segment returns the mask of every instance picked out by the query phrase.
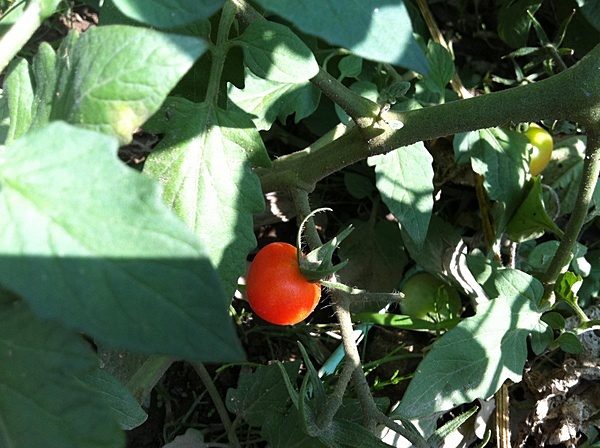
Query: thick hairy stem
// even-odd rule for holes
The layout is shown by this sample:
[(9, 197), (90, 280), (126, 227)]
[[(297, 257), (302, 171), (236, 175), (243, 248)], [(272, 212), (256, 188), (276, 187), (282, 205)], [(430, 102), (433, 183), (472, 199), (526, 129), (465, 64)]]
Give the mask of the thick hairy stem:
[(577, 64), (569, 69), (543, 81), (476, 97), (405, 112), (388, 111), (377, 124), (367, 130), (372, 134), (367, 139), (359, 129), (352, 129), (331, 143), (316, 150), (307, 149), (280, 158), (274, 162), (271, 168), (258, 170), (264, 192), (289, 188), (291, 182), (300, 188), (312, 188), (317, 182), (349, 165), (373, 155), (382, 154), (417, 142), (473, 130), (501, 125), (511, 122), (526, 122), (544, 119), (565, 119), (588, 122), (600, 113), (600, 44)]
[(206, 101), (213, 104), (218, 104), (221, 84), (221, 79), (226, 57), (228, 50), (228, 40), (229, 32), (235, 18), (236, 9), (234, 4), (230, 2), (226, 2), (222, 11), (218, 29), (216, 44), (211, 48), (212, 54), (212, 61), (206, 97)]
[[(297, 188), (292, 188), (292, 195), (297, 213), (299, 222), (302, 222), (311, 212), (310, 204), (308, 194), (305, 190)], [(305, 227), (305, 233), (304, 235), (310, 249), (313, 250), (322, 245), (322, 243), (314, 222), (313, 218), (310, 218)]]
[(600, 172), (600, 123), (596, 122), (587, 124), (587, 147), (579, 189), (574, 209), (572, 213), (557, 251), (544, 275), (541, 279), (545, 287), (544, 301), (551, 301), (554, 286), (563, 268), (568, 265), (573, 248), (578, 238), (586, 219), (589, 207)]

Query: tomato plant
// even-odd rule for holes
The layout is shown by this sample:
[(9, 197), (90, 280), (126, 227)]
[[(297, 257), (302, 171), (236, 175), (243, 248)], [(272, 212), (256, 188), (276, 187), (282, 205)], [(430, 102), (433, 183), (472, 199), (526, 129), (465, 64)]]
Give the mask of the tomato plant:
[(547, 130), (532, 122), (524, 133), (530, 140), (532, 147), (529, 164), (531, 175), (536, 176), (542, 172), (547, 166), (551, 159), (553, 148), (553, 140), (551, 135)]
[[(470, 417), (456, 406), (488, 399), (505, 387), (533, 385), (525, 375), (552, 380), (542, 368), (563, 365), (565, 354), (583, 350), (579, 335), (600, 328), (600, 319), (579, 306), (600, 296), (600, 253), (597, 249), (600, 199), (596, 185), (600, 168), (600, 19), (591, 0), (560, 2), (533, 0), (470, 2), (364, 0), (360, 1), (193, 0), (32, 0), (0, 2), (0, 364), (0, 440), (18, 446), (124, 447), (125, 431), (142, 426), (147, 417), (152, 429), (203, 429), (206, 444), (228, 442), (230, 447), (284, 446), (364, 447), (397, 445), (400, 436), (417, 448), (433, 447)], [(256, 256), (248, 280), (248, 297), (256, 315), (281, 326), (300, 322), (315, 308), (324, 285), (333, 310), (327, 318), (289, 328), (257, 324), (243, 317), (248, 306), (234, 295), (258, 235), (281, 234), (290, 216), (297, 216), (308, 253), (282, 243), (267, 246)], [(174, 360), (199, 374), (185, 395), (203, 397), (206, 390), (222, 422), (221, 431), (194, 419), (215, 414), (176, 403), (159, 426), (155, 414), (165, 415), (149, 394), (176, 391), (167, 384)], [(418, 368), (406, 362), (394, 375), (403, 388), (385, 397), (373, 394), (364, 372), (400, 361), (407, 349), (425, 356)], [(517, 393), (496, 414), (505, 431), (539, 418), (521, 411)], [(397, 285), (414, 268), (427, 272), (407, 281), (402, 312), (433, 321), (456, 316), (468, 299), (468, 312), (446, 326), (397, 314)], [(558, 134), (550, 168), (540, 175), (552, 153), (552, 136), (535, 124), (526, 133), (535, 151), (527, 158), (527, 138), (501, 126), (544, 121)], [(576, 427), (559, 427), (561, 434), (586, 434), (588, 447), (597, 440), (592, 419)], [(202, 364), (231, 372), (218, 389)], [(333, 208), (334, 219), (311, 219), (311, 205)], [(95, 11), (84, 33), (80, 24), (83, 2)], [(544, 440), (513, 440), (512, 446), (543, 446)], [(411, 342), (410, 330), (435, 329)], [(477, 435), (465, 425), (465, 438), (472, 446)], [(550, 217), (543, 207), (555, 203), (558, 217)], [(542, 426), (517, 435), (544, 434)], [(157, 437), (172, 447), (166, 431)], [(373, 343), (384, 332), (389, 343)], [(200, 398), (190, 406), (212, 405)], [(37, 430), (24, 432), (22, 421)], [(392, 434), (385, 442), (381, 427)], [(379, 331), (382, 325), (401, 331)]]
[(428, 272), (420, 272), (411, 277), (404, 285), (402, 289), (404, 296), (401, 302), (400, 307), (402, 313), (411, 317), (433, 321), (439, 321), (459, 316), (461, 306), (461, 300), (459, 295), (456, 290)]
[(298, 259), (298, 249), (289, 243), (277, 242), (267, 245), (259, 251), (253, 261), (247, 277), (246, 291), (248, 300), (254, 312), (266, 321), (279, 325), (291, 325), (301, 322), (312, 313), (319, 301), (321, 294), (321, 288), (319, 284), (310, 282), (300, 274)]

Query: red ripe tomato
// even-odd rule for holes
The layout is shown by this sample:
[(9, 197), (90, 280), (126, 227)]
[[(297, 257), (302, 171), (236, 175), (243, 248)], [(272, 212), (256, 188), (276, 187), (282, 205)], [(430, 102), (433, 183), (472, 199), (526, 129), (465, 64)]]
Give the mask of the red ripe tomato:
[(258, 252), (251, 265), (246, 282), (246, 292), (248, 300), (254, 312), (263, 319), (271, 323), (279, 325), (293, 325), (305, 319), (315, 308), (321, 296), (321, 288), (319, 284), (307, 281), (300, 273), (296, 247), (287, 243), (276, 242), (267, 245)]

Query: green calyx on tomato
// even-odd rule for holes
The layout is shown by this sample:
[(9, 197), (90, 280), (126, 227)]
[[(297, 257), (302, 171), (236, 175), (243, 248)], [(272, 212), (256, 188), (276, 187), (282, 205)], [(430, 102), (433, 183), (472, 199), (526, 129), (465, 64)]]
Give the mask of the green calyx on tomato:
[(251, 265), (246, 282), (246, 294), (251, 307), (256, 314), (268, 322), (279, 325), (292, 325), (300, 322), (310, 315), (317, 305), (321, 295), (321, 286), (317, 283), (311, 283), (300, 273), (297, 248), (291, 244), (280, 242), (276, 242), (267, 245), (258, 252)]
[(260, 250), (252, 262), (246, 281), (246, 294), (253, 311), (264, 320), (277, 325), (293, 325), (305, 319), (315, 308), (319, 301), (321, 294), (320, 280), (328, 277), (345, 265), (345, 262), (335, 265), (332, 261), (333, 253), (343, 239), (352, 231), (352, 227), (347, 228), (331, 240), (304, 256), (300, 249), (301, 235), (307, 220), (316, 213), (326, 209), (319, 209), (311, 213), (302, 223), (298, 233), (297, 246), (281, 242), (271, 243)]
[(460, 297), (456, 290), (428, 272), (419, 272), (410, 278), (403, 286), (401, 290), (404, 296), (400, 303), (400, 307), (402, 314), (412, 317), (433, 322), (439, 322), (457, 317), (459, 316), (462, 305)]
[(529, 127), (523, 134), (528, 137), (532, 146), (529, 165), (531, 174), (535, 177), (544, 170), (550, 161), (553, 149), (553, 140), (551, 134), (543, 128), (534, 123), (530, 123)]

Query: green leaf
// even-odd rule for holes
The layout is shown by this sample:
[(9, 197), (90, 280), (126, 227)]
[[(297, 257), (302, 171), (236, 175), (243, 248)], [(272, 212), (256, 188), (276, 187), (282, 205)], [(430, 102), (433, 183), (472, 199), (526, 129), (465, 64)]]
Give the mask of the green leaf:
[(507, 225), (506, 230), (508, 237), (513, 241), (520, 242), (541, 237), (546, 231), (550, 231), (562, 238), (563, 234), (561, 230), (547, 213), (542, 196), (542, 185), (539, 178), (535, 178), (527, 196)]
[(499, 295), (495, 299), (480, 305), (475, 316), (465, 319), (435, 342), (429, 352), (419, 366), (398, 408), (392, 415), (413, 418), (423, 417), (451, 409), (460, 404), (467, 403), (479, 398), (485, 399), (493, 395), (507, 378), (519, 383), (527, 356), (527, 336), (532, 333), (544, 333), (546, 326), (539, 321), (541, 313), (536, 306), (543, 293), (543, 286), (534, 278), (518, 270), (504, 270), (498, 272), (494, 285)]
[(229, 303), (223, 292), (217, 276), (199, 242), (186, 227), (163, 203), (158, 185), (138, 172), (130, 169), (117, 159), (117, 142), (114, 138), (58, 122), (28, 134), (6, 150), (0, 160), (0, 254), (0, 285), (23, 297), (40, 316), (55, 319), (69, 327), (86, 333), (107, 345), (145, 352), (166, 354), (197, 360), (240, 360), (242, 352), (227, 311)]
[(265, 422), (261, 430), (261, 435), (268, 442), (270, 447), (277, 448), (329, 448), (316, 438), (310, 436), (303, 431), (301, 423), (299, 424), (301, 417), (297, 408), (291, 406), (285, 413), (281, 411), (277, 412), (274, 410), (282, 408), (276, 405), (270, 408), (266, 417)]
[(383, 326), (388, 326), (394, 328), (406, 330), (419, 330), (438, 331), (452, 328), (461, 320), (457, 318), (447, 320), (440, 322), (434, 322), (417, 318), (413, 318), (409, 316), (405, 315), (374, 312), (362, 312), (354, 316), (352, 320), (359, 322), (368, 322)]
[(560, 299), (564, 300), (572, 306), (577, 306), (578, 298), (577, 294), (583, 280), (581, 276), (574, 274), (573, 272), (567, 271), (561, 277), (559, 282), (555, 286), (555, 291), (557, 295)]
[(591, 25), (593, 25), (596, 30), (600, 30), (600, 5), (597, 1), (591, 0), (576, 0), (579, 6), (580, 10), (583, 15)]
[[(226, 402), (228, 410), (244, 418), (251, 426), (262, 426), (266, 421), (267, 412), (272, 408), (282, 409), (288, 400), (288, 394), (285, 382), (279, 367), (275, 364), (260, 366), (253, 373), (240, 375), (238, 387), (227, 391)], [(300, 360), (282, 364), (291, 381), (295, 382), (297, 378)]]
[(9, 126), (7, 138), (5, 144), (9, 145), (26, 132), (30, 127), (32, 120), (34, 95), (31, 77), (29, 71), (29, 65), (25, 59), (15, 58), (9, 66), (4, 80), (3, 87), (6, 93), (8, 102), (9, 122)]
[(48, 123), (52, 112), (52, 105), (55, 99), (58, 73), (57, 66), (57, 56), (50, 44), (43, 42), (39, 47), (38, 51), (33, 60), (33, 71), (36, 89), (35, 88), (33, 119), (31, 125), (31, 129), (42, 127)]
[(113, 412), (114, 418), (123, 430), (130, 430), (137, 427), (146, 421), (147, 415), (128, 389), (112, 375), (102, 369), (96, 369), (94, 372), (84, 375), (81, 379), (88, 387), (102, 394), (105, 402), (109, 405)]
[(250, 115), (258, 130), (268, 130), (278, 118), (283, 124), (289, 115), (295, 114), (294, 119), (296, 123), (312, 114), (318, 106), (321, 92), (308, 82), (298, 83), (284, 83), (263, 79), (246, 70), (245, 79), (245, 85), (243, 89), (237, 89), (233, 84), (229, 84), (228, 98), (230, 102), (230, 108), (237, 106)]
[(570, 332), (565, 332), (558, 337), (556, 341), (561, 349), (566, 353), (575, 354), (579, 354), (585, 352), (581, 342), (578, 337), (574, 334)]
[(343, 283), (354, 285), (372, 292), (390, 292), (396, 289), (402, 277), (408, 258), (403, 248), (401, 232), (395, 223), (388, 221), (380, 221), (376, 223), (354, 221), (355, 230), (348, 237), (341, 246), (338, 252), (340, 259), (349, 261), (347, 265), (339, 271), (340, 278)]
[(560, 313), (556, 312), (548, 312), (542, 316), (542, 320), (547, 324), (554, 330), (564, 330), (566, 326), (566, 321), (564, 317)]
[(429, 73), (424, 78), (425, 84), (428, 89), (439, 94), (443, 94), (447, 85), (454, 75), (455, 68), (451, 54), (441, 45), (431, 40), (428, 45), (426, 56), (430, 67)]
[(354, 55), (347, 55), (340, 60), (338, 64), (338, 68), (340, 72), (341, 77), (346, 78), (355, 78), (359, 76), (362, 70), (362, 58), (358, 57)]
[(295, 24), (302, 31), (322, 38), (332, 44), (345, 48), (366, 59), (396, 64), (423, 74), (427, 73), (428, 69), (427, 61), (420, 47), (413, 36), (413, 28), (407, 9), (402, 1), (391, 3), (385, 0), (353, 0), (342, 2), (334, 0), (259, 0), (258, 3)]
[(143, 3), (138, 0), (112, 0), (115, 6), (126, 16), (137, 21), (147, 24), (157, 28), (173, 28), (185, 25), (211, 16), (220, 9), (225, 0), (145, 0)]
[(253, 229), (252, 214), (261, 211), (265, 204), (258, 178), (250, 168), (257, 165), (266, 166), (269, 162), (261, 137), (248, 116), (239, 112), (221, 110), (206, 103), (198, 104), (179, 98), (172, 98), (165, 105), (165, 113), (158, 114), (146, 127), (149, 131), (166, 134), (163, 139), (146, 161), (144, 171), (147, 175), (160, 181), (164, 186), (163, 199), (198, 236), (213, 265), (217, 268), (229, 297), (233, 296), (239, 276), (245, 271), (247, 254), (256, 244)]
[(368, 158), (369, 166), (375, 166), (376, 184), (384, 202), (399, 221), (403, 230), (406, 231), (416, 245), (421, 246), (424, 242), (426, 237), (433, 206), (433, 178), (432, 157), (421, 141), (410, 146), (399, 148), (386, 154)]
[(343, 172), (344, 180), (344, 185), (349, 194), (356, 199), (363, 199), (367, 198), (371, 196), (375, 190), (375, 186), (372, 179), (368, 177), (361, 174), (356, 173), (349, 171)]
[(277, 23), (264, 20), (259, 20), (250, 24), (239, 38), (231, 43), (237, 43), (241, 45), (244, 53), (244, 60), (248, 68), (257, 76), (274, 81), (285, 83), (300, 83), (308, 80), (318, 73), (319, 67), (310, 49), (287, 27)]
[(471, 132), (468, 139), (471, 152), (471, 164), (474, 171), (484, 177), (484, 186), (491, 200), (502, 202), (505, 206), (505, 211), (496, 224), (498, 233), (503, 231), (509, 219), (515, 212), (523, 200), (527, 166), (526, 149), (527, 138), (519, 133), (496, 128), (491, 128)]
[(84, 375), (96, 368), (97, 362), (89, 347), (80, 336), (53, 322), (40, 319), (21, 301), (0, 305), (0, 363), (4, 368), (0, 369), (0, 412), (2, 423), (0, 427), (0, 447), (32, 447), (53, 446), (91, 448), (124, 446), (125, 438), (100, 394), (81, 383), (75, 376)]
[(203, 41), (192, 37), (168, 34), (136, 27), (114, 25), (103, 27), (93, 27), (80, 37), (66, 60), (58, 58), (68, 69), (61, 70), (57, 100), (51, 116), (52, 120), (62, 120), (117, 137), (121, 144), (128, 143), (134, 131), (156, 112), (170, 91), (207, 47)]
[(541, 272), (545, 271), (548, 267), (553, 258), (560, 243), (554, 240), (546, 241), (534, 247), (529, 254), (527, 260), (533, 269)]
[(446, 273), (447, 269), (444, 261), (449, 251), (454, 251), (461, 241), (461, 235), (451, 224), (445, 221), (434, 214), (431, 218), (426, 237), (423, 244), (417, 244), (411, 237), (403, 227), (401, 227), (404, 244), (412, 259), (423, 269), (432, 273)]
[(524, 47), (526, 45), (528, 36), (532, 21), (527, 12), (534, 14), (540, 7), (542, 0), (498, 0), (499, 9), (498, 14), (498, 34), (501, 39), (510, 46), (514, 48)]

